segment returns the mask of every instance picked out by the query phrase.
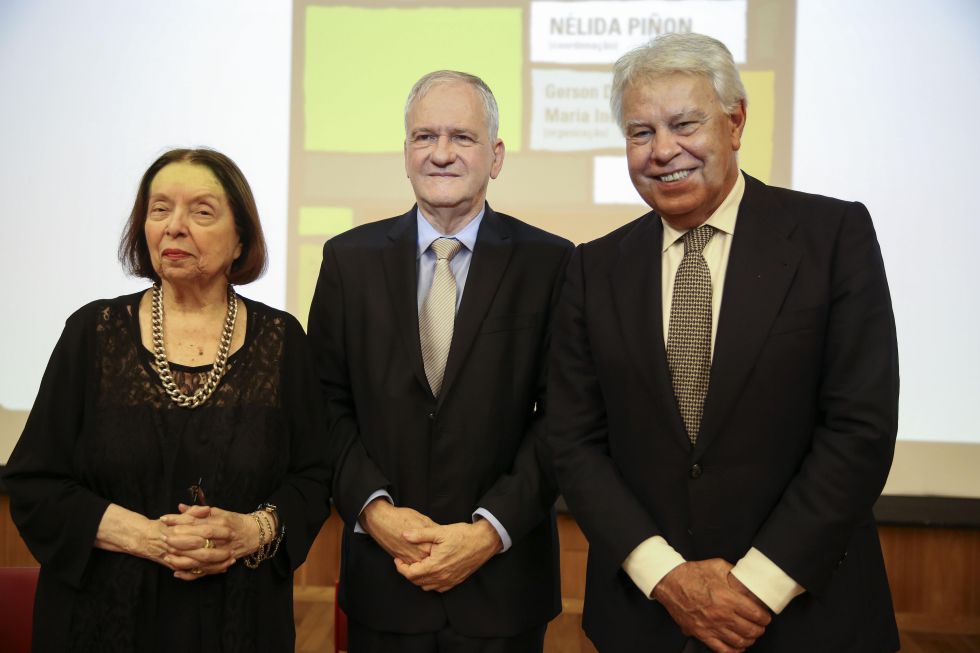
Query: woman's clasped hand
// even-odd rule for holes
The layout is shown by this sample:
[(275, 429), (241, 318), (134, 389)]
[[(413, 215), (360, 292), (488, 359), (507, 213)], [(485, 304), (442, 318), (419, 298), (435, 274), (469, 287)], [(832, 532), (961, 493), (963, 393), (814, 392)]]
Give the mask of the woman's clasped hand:
[(179, 504), (179, 513), (163, 515), (158, 519), (166, 549), (161, 558), (162, 563), (174, 570), (174, 576), (182, 580), (193, 581), (205, 575), (223, 573), (239, 559), (257, 549), (259, 541), (259, 530), (255, 522), (243, 515), (208, 506), (190, 506)]

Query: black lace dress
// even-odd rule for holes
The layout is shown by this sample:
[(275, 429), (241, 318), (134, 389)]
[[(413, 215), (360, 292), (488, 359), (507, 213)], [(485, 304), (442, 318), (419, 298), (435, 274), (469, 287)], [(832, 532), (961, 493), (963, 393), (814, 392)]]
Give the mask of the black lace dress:
[[(140, 337), (138, 310), (141, 293), (88, 304), (70, 317), (50, 360), (28, 422), (5, 470), (13, 517), (31, 551), (42, 566), (35, 607), (34, 651), (207, 653), (293, 651), (292, 571), (302, 563), (328, 512), (331, 455), (326, 439), (320, 394), (303, 330), (291, 315), (243, 298), (248, 311), (245, 344), (229, 358), (227, 373), (207, 404), (192, 410), (177, 407), (164, 392)], [(101, 518), (110, 501), (151, 518), (177, 511), (178, 502), (189, 503), (188, 487), (202, 478), (208, 504), (247, 514), (264, 502), (275, 504), (287, 532), (276, 557), (251, 570), (239, 561), (225, 573), (188, 582), (174, 579), (170, 570), (151, 561), (92, 547)], [(171, 366), (185, 392), (194, 390), (210, 369)]]

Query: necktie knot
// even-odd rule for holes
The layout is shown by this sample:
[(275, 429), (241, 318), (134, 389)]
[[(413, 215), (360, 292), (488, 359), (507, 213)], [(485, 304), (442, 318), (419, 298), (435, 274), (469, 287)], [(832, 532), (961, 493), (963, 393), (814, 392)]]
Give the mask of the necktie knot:
[(703, 224), (690, 230), (683, 235), (685, 250), (685, 254), (692, 252), (700, 255), (715, 232), (715, 228), (711, 225)]
[(462, 249), (462, 242), (453, 238), (438, 238), (431, 243), (430, 247), (439, 261), (443, 259), (451, 261), (456, 254)]

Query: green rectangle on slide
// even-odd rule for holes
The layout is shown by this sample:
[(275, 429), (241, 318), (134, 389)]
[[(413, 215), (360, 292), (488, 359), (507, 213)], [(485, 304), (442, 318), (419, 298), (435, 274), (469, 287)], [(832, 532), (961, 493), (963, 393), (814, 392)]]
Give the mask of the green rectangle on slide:
[(299, 212), (299, 221), (298, 236), (330, 236), (342, 233), (353, 226), (354, 213), (352, 208), (346, 207), (332, 207), (319, 206), (315, 207), (300, 207)]
[(522, 9), (518, 7), (494, 8), (362, 8), (335, 6), (308, 6), (306, 12), (304, 87), (305, 150), (360, 153), (382, 153), (401, 152), (404, 139), (403, 103), (413, 83), (424, 74), (439, 69), (459, 70), (480, 76), (494, 92), (500, 111), (500, 135), (509, 151), (520, 151), (522, 143), (523, 47)]

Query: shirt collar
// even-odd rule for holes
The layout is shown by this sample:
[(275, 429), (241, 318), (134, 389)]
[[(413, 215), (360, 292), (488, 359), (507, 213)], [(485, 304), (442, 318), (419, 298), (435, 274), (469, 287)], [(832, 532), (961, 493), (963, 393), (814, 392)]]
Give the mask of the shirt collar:
[(471, 252), (474, 250), (479, 228), (485, 214), (486, 206), (485, 203), (479, 213), (461, 230), (455, 234), (443, 234), (436, 230), (424, 216), (420, 208), (417, 208), (417, 226), (418, 240), (417, 259), (423, 254), (437, 238), (450, 237), (457, 239)]
[[(720, 231), (734, 236), (735, 226), (739, 206), (744, 194), (745, 184), (743, 173), (739, 171), (736, 181), (729, 193), (718, 208), (704, 223), (712, 226)], [(661, 218), (664, 230), (662, 253), (683, 237), (687, 230), (676, 230), (665, 220)]]

